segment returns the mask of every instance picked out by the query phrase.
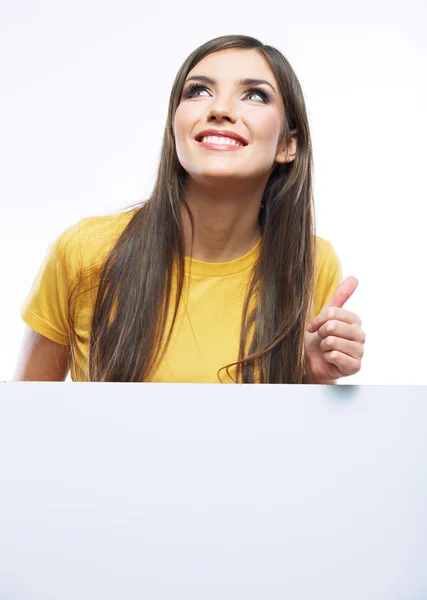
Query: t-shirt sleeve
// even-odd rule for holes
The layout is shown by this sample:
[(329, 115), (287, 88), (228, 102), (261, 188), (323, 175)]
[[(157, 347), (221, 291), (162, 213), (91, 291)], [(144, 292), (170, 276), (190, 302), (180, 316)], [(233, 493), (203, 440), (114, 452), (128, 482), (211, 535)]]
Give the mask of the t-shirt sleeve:
[(332, 244), (328, 241), (324, 240), (320, 261), (320, 265), (317, 278), (317, 284), (315, 302), (315, 316), (317, 316), (323, 307), (330, 299), (342, 281), (342, 267), (341, 262)]
[(76, 226), (72, 226), (67, 229), (50, 244), (44, 260), (34, 280), (28, 295), (21, 309), (21, 317), (26, 324), (39, 333), (56, 342), (63, 345), (69, 345), (68, 307), (70, 292), (76, 275), (73, 260), (73, 249), (76, 245), (75, 241), (77, 233)]

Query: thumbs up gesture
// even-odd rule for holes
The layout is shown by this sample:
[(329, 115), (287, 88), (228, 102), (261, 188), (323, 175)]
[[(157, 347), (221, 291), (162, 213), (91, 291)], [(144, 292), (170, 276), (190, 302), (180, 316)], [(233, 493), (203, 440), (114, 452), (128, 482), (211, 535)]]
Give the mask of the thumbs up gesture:
[(335, 379), (352, 375), (358, 372), (361, 367), (361, 360), (364, 354), (365, 334), (361, 326), (361, 320), (357, 315), (343, 308), (344, 305), (358, 287), (358, 280), (352, 276), (346, 278), (338, 287), (333, 295), (317, 316), (313, 320), (308, 327), (305, 336), (305, 344), (307, 375), (307, 383), (323, 384), (334, 383)]

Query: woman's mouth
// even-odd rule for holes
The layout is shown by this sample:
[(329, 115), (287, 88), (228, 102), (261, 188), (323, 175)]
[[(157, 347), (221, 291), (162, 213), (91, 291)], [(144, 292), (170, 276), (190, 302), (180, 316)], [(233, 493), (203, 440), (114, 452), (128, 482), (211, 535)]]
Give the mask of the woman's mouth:
[(207, 149), (217, 150), (224, 151), (231, 151), (238, 150), (246, 146), (235, 139), (225, 137), (221, 136), (203, 136), (200, 140), (196, 140), (201, 146)]

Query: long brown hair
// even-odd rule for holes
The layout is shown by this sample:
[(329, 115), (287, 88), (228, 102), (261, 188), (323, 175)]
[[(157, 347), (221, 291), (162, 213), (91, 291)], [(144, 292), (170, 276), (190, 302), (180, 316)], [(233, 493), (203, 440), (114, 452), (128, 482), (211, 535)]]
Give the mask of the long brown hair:
[[(236, 365), (236, 375), (238, 383), (303, 383), (305, 370), (304, 336), (313, 305), (316, 253), (314, 211), (312, 195), (312, 149), (307, 115), (302, 90), (293, 69), (280, 51), (249, 36), (231, 35), (211, 40), (196, 49), (181, 66), (172, 88), (157, 177), (151, 197), (139, 206), (105, 260), (100, 270), (91, 328), (89, 352), (89, 381), (130, 382), (147, 381), (163, 357), (173, 330), (182, 293), (184, 278), (184, 239), (180, 208), (183, 204), (188, 213), (194, 238), (194, 218), (186, 201), (184, 190), (186, 173), (178, 160), (172, 126), (187, 75), (208, 54), (228, 48), (255, 49), (267, 60), (283, 97), (285, 114), (284, 141), (289, 144), (292, 135), (297, 138), (297, 153), (294, 161), (278, 165), (272, 172), (264, 191), (259, 216), (262, 237), (243, 308), (238, 361), (219, 368), (218, 377), (221, 370)], [(176, 293), (172, 323), (163, 344), (174, 277), (176, 268)], [(255, 309), (249, 311), (250, 300), (256, 294)], [(253, 328), (252, 341), (248, 336)]]

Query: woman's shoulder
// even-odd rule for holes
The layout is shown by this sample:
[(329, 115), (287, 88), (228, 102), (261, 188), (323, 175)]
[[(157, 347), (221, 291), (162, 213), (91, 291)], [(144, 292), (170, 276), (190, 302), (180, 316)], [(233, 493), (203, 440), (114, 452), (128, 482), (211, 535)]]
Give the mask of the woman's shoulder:
[(88, 242), (107, 241), (115, 242), (117, 237), (120, 235), (135, 213), (137, 209), (129, 210), (111, 214), (96, 216), (89, 216), (81, 219), (69, 228), (69, 233), (73, 234), (77, 234), (83, 239)]
[(138, 209), (133, 208), (132, 210), (124, 211), (112, 214), (85, 217), (66, 228), (57, 238), (54, 243), (57, 251), (60, 257), (68, 262), (74, 262), (78, 260), (81, 266), (91, 266), (99, 260), (102, 261), (117, 241), (120, 235), (130, 221), (132, 217)]
[(340, 260), (336, 251), (332, 243), (322, 237), (316, 236), (316, 246), (317, 266), (318, 270), (327, 267), (328, 269), (340, 267)]

